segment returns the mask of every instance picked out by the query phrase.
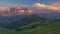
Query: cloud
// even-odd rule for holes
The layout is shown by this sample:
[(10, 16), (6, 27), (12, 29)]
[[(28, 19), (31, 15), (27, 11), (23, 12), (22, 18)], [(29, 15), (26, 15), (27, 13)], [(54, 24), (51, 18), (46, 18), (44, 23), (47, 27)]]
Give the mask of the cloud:
[(6, 10), (11, 8), (12, 7), (18, 8), (17, 7), (19, 8), (20, 6), (16, 4), (13, 5), (9, 4), (0, 4), (0, 11), (6, 11)]
[(5, 10), (10, 8), (13, 7), (17, 8), (18, 7), (20, 9), (24, 8), (29, 9), (31, 9), (35, 11), (60, 11), (60, 3), (59, 2), (55, 2), (55, 3), (50, 4), (52, 5), (47, 5), (39, 3), (36, 3), (31, 6), (24, 5), (20, 5), (14, 4), (16, 5), (4, 4), (0, 5), (0, 9), (1, 9)]
[(34, 7), (38, 7), (39, 8), (44, 7), (45, 9), (46, 5), (38, 3), (33, 4)]
[(51, 10), (56, 11), (60, 11), (60, 3), (54, 3), (50, 5), (40, 4), (41, 3), (36, 3), (32, 5), (34, 6), (34, 7), (39, 9), (42, 10)]

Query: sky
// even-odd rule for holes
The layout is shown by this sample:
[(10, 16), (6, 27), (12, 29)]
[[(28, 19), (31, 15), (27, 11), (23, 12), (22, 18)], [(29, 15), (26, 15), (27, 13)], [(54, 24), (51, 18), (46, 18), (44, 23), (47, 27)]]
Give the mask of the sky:
[(38, 13), (36, 12), (40, 13), (43, 12), (41, 13), (53, 12), (60, 12), (60, 0), (0, 0), (0, 11), (4, 11), (3, 12), (8, 10), (9, 11), (11, 7), (15, 7), (15, 9), (17, 4), (19, 10), (20, 9), (25, 8), (28, 9), (32, 9), (33, 12), (36, 13), (34, 12)]
[(35, 3), (37, 3), (48, 4), (48, 5), (55, 2), (60, 2), (60, 0), (0, 0), (0, 4), (17, 4), (22, 5), (20, 4), (25, 5), (31, 5)]
[(54, 10), (54, 11), (58, 10), (60, 13), (60, 0), (0, 0), (0, 9), (5, 10), (11, 7), (12, 5), (14, 7), (16, 4), (19, 5), (19, 8), (21, 4), (24, 8), (24, 6), (29, 6), (31, 10), (33, 7), (33, 9), (37, 10), (39, 10), (37, 9), (45, 11), (46, 10), (51, 11), (49, 10)]

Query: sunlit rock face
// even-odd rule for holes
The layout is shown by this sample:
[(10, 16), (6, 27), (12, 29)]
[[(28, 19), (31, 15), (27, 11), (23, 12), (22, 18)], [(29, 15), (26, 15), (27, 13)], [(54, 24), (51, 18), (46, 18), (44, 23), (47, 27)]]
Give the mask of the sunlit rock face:
[(33, 11), (32, 10), (28, 10), (20, 9), (22, 10), (18, 10), (18, 13), (21, 15), (25, 15), (32, 14)]
[(13, 6), (15, 7), (11, 7), (5, 10), (1, 8), (0, 13), (1, 16), (11, 16), (22, 15), (27, 15), (32, 14), (33, 10), (31, 9), (27, 9), (29, 8), (25, 7)]

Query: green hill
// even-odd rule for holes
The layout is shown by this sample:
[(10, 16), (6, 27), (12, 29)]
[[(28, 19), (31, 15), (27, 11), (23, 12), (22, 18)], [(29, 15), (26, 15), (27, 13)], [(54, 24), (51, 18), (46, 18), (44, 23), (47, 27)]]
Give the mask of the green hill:
[(14, 34), (15, 32), (15, 30), (12, 30), (4, 28), (0, 28), (0, 34)]
[[(35, 27), (36, 28), (31, 29), (31, 28), (29, 30), (29, 27), (32, 27), (34, 25), (29, 26), (30, 24), (23, 27), (21, 28), (23, 29), (25, 29), (21, 31), (20, 34), (60, 34), (60, 19), (56, 19), (56, 20), (51, 21), (47, 23), (43, 24), (40, 25)], [(37, 23), (37, 22), (36, 21), (36, 23)]]
[[(42, 17), (40, 17), (36, 15), (30, 15), (22, 19), (16, 21), (7, 25), (7, 28), (15, 29), (15, 28), (23, 26), (27, 24), (33, 23), (33, 21), (36, 25), (36, 21), (37, 22), (42, 23), (47, 21), (48, 20)], [(39, 21), (40, 21), (41, 22), (39, 22)]]
[[(0, 29), (0, 34), (56, 34), (60, 34), (60, 19), (51, 20), (41, 17), (40, 17), (36, 15), (32, 15), (28, 16), (20, 20), (18, 20), (15, 22), (8, 24), (7, 28), (9, 29)], [(10, 30), (11, 29), (13, 30)], [(2, 33), (2, 32), (3, 32), (4, 33)]]

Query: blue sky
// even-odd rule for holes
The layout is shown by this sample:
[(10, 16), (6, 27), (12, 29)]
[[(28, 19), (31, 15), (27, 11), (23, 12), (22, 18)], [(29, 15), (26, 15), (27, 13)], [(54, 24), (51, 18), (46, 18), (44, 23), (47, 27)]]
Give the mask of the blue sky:
[(19, 4), (27, 5), (31, 5), (35, 3), (39, 3), (46, 4), (50, 4), (56, 2), (60, 2), (60, 0), (0, 0), (0, 4), (17, 4), (21, 5)]

